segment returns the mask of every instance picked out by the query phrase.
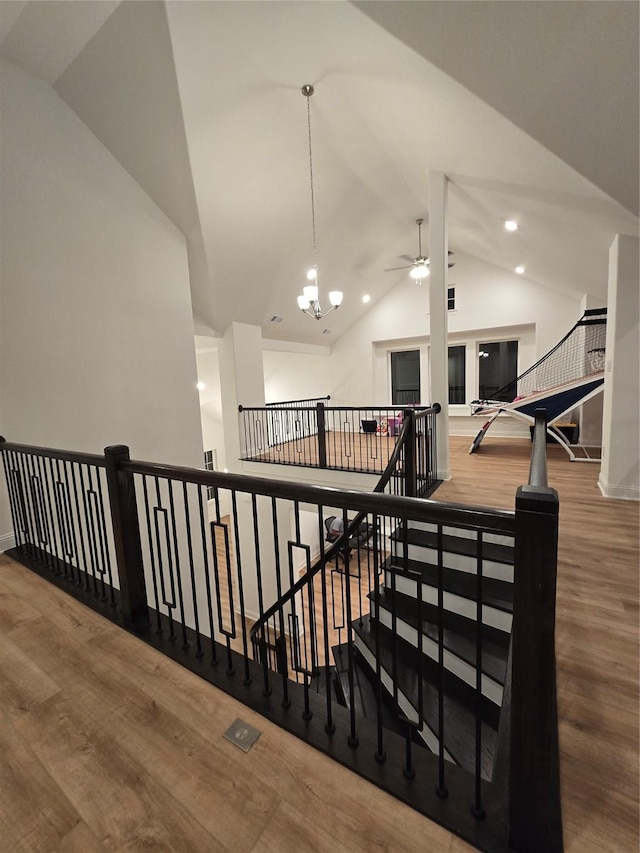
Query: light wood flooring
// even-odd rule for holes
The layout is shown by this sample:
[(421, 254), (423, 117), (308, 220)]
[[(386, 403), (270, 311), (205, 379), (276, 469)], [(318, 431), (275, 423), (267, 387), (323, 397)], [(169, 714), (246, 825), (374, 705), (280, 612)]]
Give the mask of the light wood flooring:
[[(381, 851), (392, 853), (462, 853), (473, 848), (220, 692), (5, 557), (0, 557), (0, 850), (75, 853), (147, 851), (281, 853)], [(557, 644), (561, 768), (566, 853), (635, 853), (638, 849), (638, 504), (603, 499), (597, 487), (598, 465), (570, 463), (561, 448), (549, 448), (550, 484), (559, 491), (561, 504), (558, 587)], [(521, 440), (487, 439), (478, 454), (467, 455), (468, 438), (452, 438), (451, 463), (454, 478), (435, 493), (439, 500), (512, 508), (516, 486), (527, 481), (529, 444)], [(221, 736), (237, 716), (263, 732), (251, 751), (244, 754)]]

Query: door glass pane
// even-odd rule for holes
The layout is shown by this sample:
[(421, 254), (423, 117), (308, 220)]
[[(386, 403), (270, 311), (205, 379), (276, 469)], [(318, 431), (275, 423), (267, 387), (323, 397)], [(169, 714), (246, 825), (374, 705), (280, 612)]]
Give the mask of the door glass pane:
[(391, 352), (392, 405), (408, 405), (420, 402), (420, 354), (418, 349), (413, 351)]
[(505, 341), (501, 342), (480, 343), (478, 352), (479, 360), (479, 399), (511, 402), (517, 394), (516, 388), (518, 345), (518, 341)]
[(448, 371), (449, 393), (449, 404), (464, 404), (466, 395), (465, 380), (465, 345), (460, 346), (452, 346), (448, 348)]

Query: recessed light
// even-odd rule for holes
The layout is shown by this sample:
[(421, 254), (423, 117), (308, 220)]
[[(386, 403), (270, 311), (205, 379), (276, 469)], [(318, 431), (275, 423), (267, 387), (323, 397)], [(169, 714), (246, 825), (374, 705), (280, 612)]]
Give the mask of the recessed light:
[(205, 383), (204, 383), (200, 381), (196, 384), (197, 390), (201, 391), (205, 389), (206, 387)]
[(520, 275), (524, 274), (525, 272), (525, 267), (521, 265), (515, 267), (515, 272)]
[(362, 296), (362, 302), (366, 304), (367, 303), (370, 301), (370, 295), (368, 294), (366, 294)]
[(513, 220), (505, 220), (504, 225), (505, 229), (512, 232), (518, 230), (518, 226), (519, 227), (517, 222)]

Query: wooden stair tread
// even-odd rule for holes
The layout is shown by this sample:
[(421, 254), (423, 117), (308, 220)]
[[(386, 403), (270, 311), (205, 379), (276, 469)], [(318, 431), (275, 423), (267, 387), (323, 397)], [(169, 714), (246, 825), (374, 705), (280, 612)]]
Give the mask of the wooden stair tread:
[[(445, 747), (455, 761), (470, 772), (474, 772), (475, 750), (475, 713), (461, 697), (465, 694), (471, 696), (471, 689), (454, 691), (452, 687), (455, 677), (448, 676), (445, 681), (444, 710), (445, 724), (444, 737)], [(419, 652), (399, 637), (396, 664), (398, 689), (405, 695), (414, 708), (418, 709), (419, 673)], [(391, 632), (382, 625), (376, 626), (367, 620), (361, 625), (354, 623), (353, 629), (375, 658), (376, 652), (376, 633), (379, 629), (380, 641), (380, 665), (391, 676), (393, 672), (393, 637)], [(423, 709), (424, 721), (437, 736), (438, 730), (438, 687), (437, 674), (433, 667), (428, 665), (423, 667)], [(484, 778), (491, 779), (497, 738), (497, 725), (490, 725), (484, 718), (482, 724), (481, 771)]]
[[(438, 536), (437, 532), (413, 528), (404, 528), (395, 531), (391, 536), (392, 541), (404, 542), (406, 537), (407, 544), (438, 550)], [(443, 552), (476, 558), (478, 550), (478, 543), (476, 539), (448, 534), (443, 534), (442, 539)], [(482, 545), (483, 551), (483, 559), (506, 564), (513, 565), (514, 559), (513, 546), (499, 543), (483, 541)]]
[[(443, 609), (443, 641), (445, 648), (472, 666), (476, 666), (476, 623), (458, 615)], [(508, 654), (509, 637), (506, 633), (487, 625), (482, 625), (482, 672), (503, 686), (504, 684)], [(395, 610), (396, 616), (417, 631), (418, 621), (417, 605), (415, 600), (398, 592), (394, 593), (391, 589), (383, 587), (378, 593), (372, 592), (369, 597), (372, 602), (372, 618), (375, 614), (373, 606), (377, 598), (380, 606), (391, 613)], [(422, 602), (422, 633), (437, 644), (439, 635), (438, 626), (438, 607)], [(455, 621), (450, 616), (458, 617)]]
[[(509, 613), (513, 613), (512, 596), (512, 583), (489, 577), (482, 577), (482, 598), (484, 604)], [(406, 559), (396, 555), (392, 555), (385, 561), (384, 569), (388, 571), (395, 569), (399, 577), (408, 571), (422, 576), (422, 582), (437, 588), (438, 580), (438, 569), (436, 565), (416, 560)], [(444, 591), (471, 600), (476, 601), (477, 574), (443, 567), (442, 572)]]

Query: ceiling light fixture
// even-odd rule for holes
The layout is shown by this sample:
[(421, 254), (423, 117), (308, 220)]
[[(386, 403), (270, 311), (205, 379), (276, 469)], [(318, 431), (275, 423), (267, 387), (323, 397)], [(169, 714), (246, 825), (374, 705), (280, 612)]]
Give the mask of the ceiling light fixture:
[(198, 381), (196, 386), (199, 391), (205, 390), (206, 386), (204, 382), (200, 381)]
[(362, 302), (366, 304), (367, 303), (370, 301), (370, 295), (368, 294), (366, 294), (362, 296)]
[(526, 271), (524, 266), (520, 265), (519, 265), (515, 267), (515, 272), (520, 275), (523, 275)]
[(328, 296), (331, 308), (323, 312), (319, 301), (318, 280), (317, 250), (315, 218), (314, 188), (312, 154), (310, 107), (310, 98), (315, 93), (312, 85), (307, 84), (302, 87), (301, 91), (307, 100), (307, 117), (309, 152), (309, 163), (313, 246), (314, 266), (307, 273), (307, 278), (311, 283), (304, 287), (302, 294), (297, 297), (298, 307), (307, 315), (319, 320), (341, 305), (344, 294), (340, 291), (330, 291)]
[(507, 220), (504, 222), (504, 226), (507, 231), (513, 232), (517, 230), (519, 226), (517, 222), (513, 220)]

